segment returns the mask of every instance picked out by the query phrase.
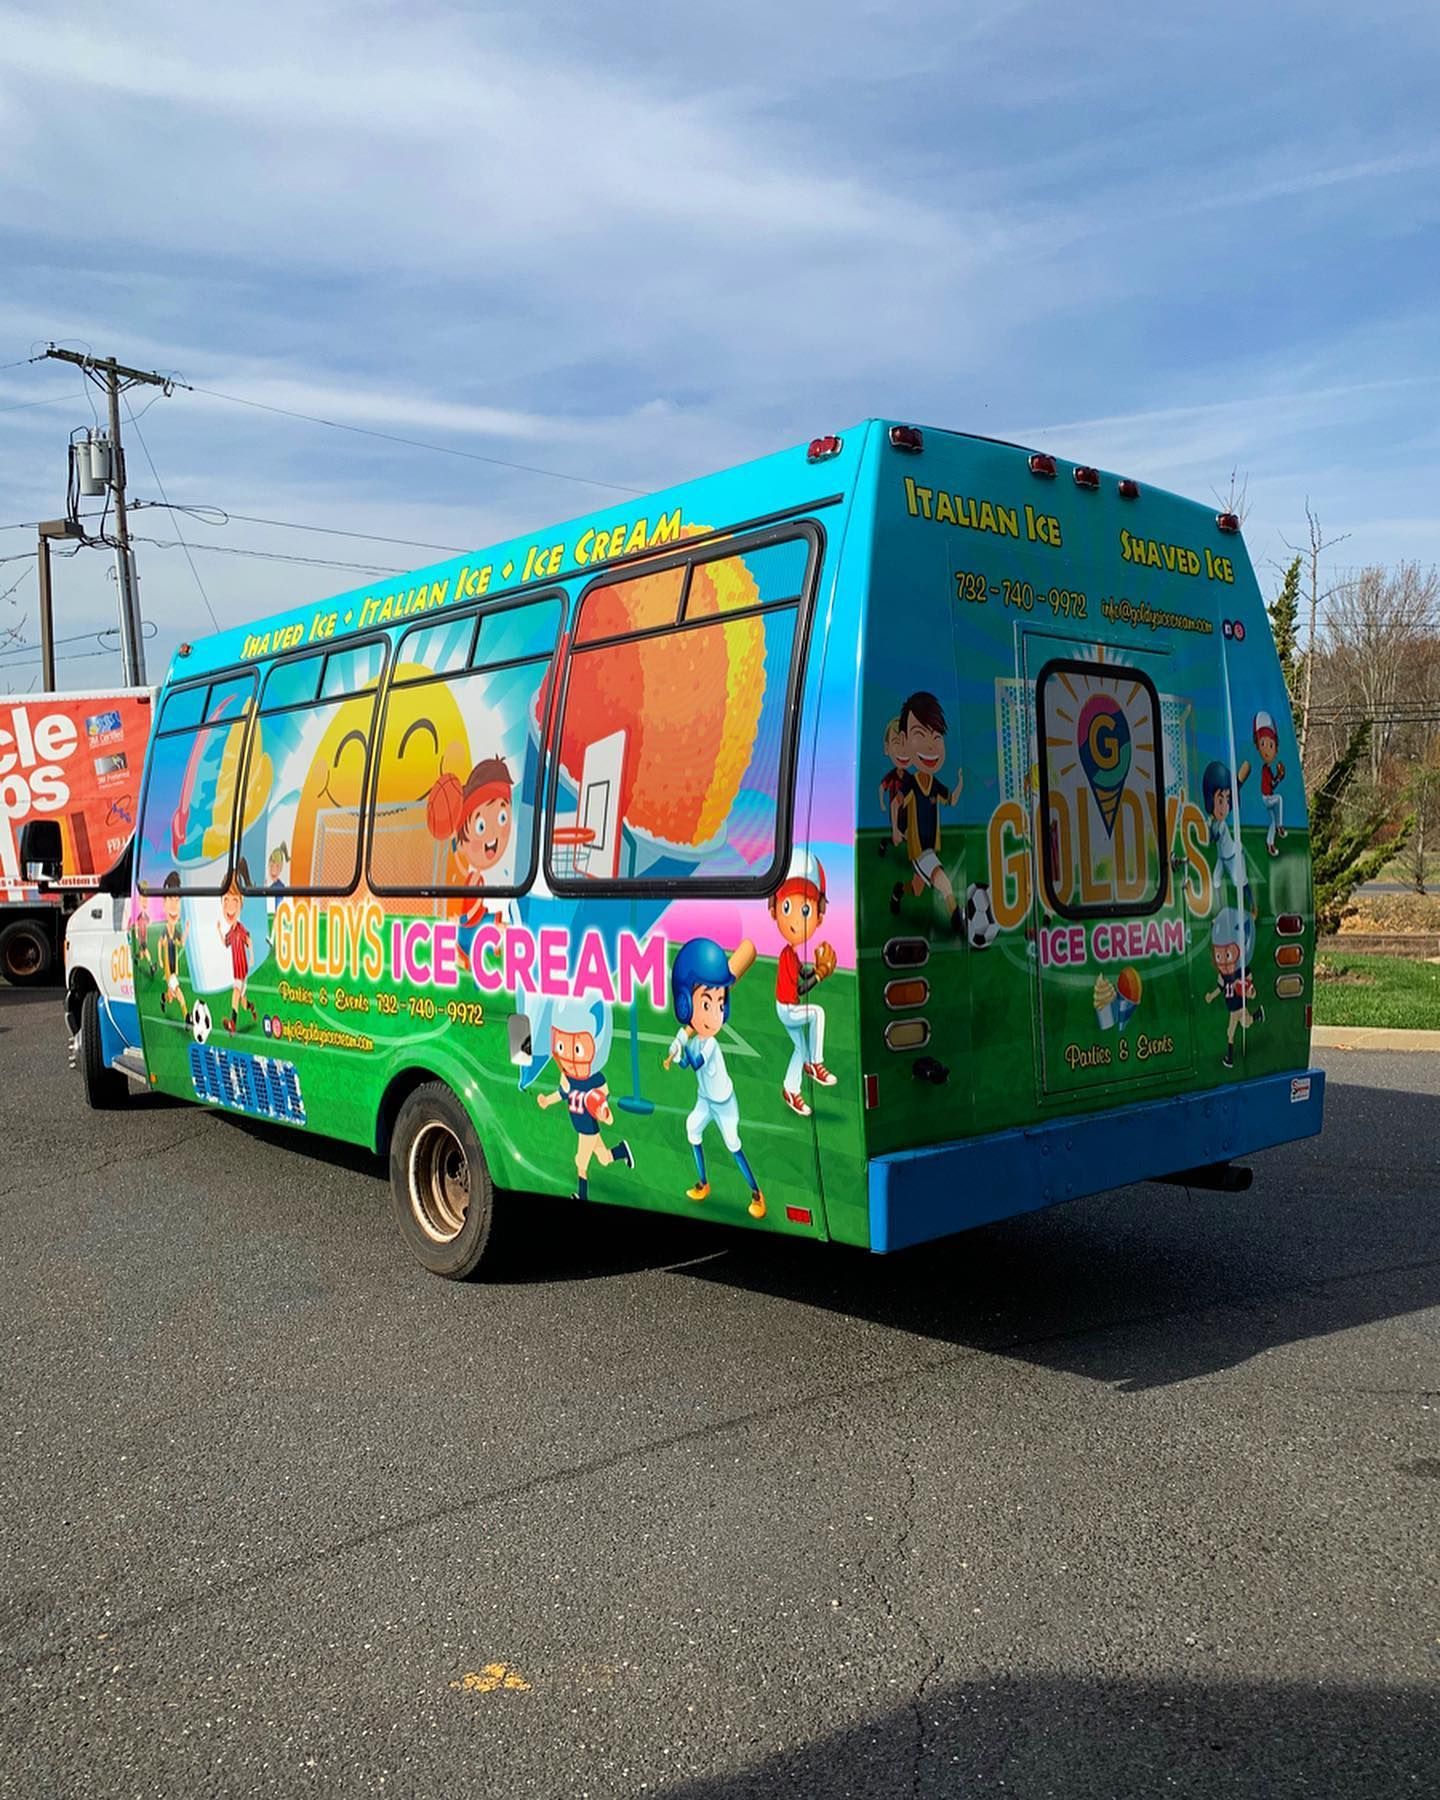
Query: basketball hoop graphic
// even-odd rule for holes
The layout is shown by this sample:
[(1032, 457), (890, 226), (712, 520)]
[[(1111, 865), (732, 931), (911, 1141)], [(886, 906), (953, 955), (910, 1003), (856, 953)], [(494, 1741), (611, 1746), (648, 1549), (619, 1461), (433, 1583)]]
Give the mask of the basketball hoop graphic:
[(554, 873), (563, 878), (571, 879), (588, 875), (591, 850), (596, 838), (596, 831), (588, 826), (564, 825), (556, 824), (551, 833), (552, 856), (551, 861)]

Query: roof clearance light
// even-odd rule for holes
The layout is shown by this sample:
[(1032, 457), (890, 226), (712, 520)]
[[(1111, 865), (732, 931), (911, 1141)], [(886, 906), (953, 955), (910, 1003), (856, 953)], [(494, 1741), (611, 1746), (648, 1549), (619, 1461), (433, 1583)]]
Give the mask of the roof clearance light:
[(1120, 497), (1127, 499), (1138, 499), (1140, 495), (1139, 483), (1130, 478), (1121, 478), (1118, 483), (1118, 490)]
[(1216, 526), (1222, 531), (1233, 534), (1239, 533), (1241, 529), (1241, 522), (1238, 516), (1232, 512), (1226, 512), (1216, 515)]
[(807, 450), (807, 461), (813, 463), (832, 458), (841, 452), (844, 443), (840, 436), (830, 435), (817, 438), (811, 441)]
[(1090, 491), (1099, 490), (1101, 483), (1101, 478), (1098, 469), (1083, 465), (1076, 465), (1073, 470), (1073, 478), (1076, 486)]
[(913, 426), (903, 425), (892, 425), (888, 433), (888, 441), (893, 448), (914, 453), (920, 452), (923, 448), (923, 435), (920, 429)]
[(1031, 473), (1035, 476), (1052, 479), (1056, 476), (1056, 465), (1054, 457), (1046, 453), (1030, 453), (1028, 464)]

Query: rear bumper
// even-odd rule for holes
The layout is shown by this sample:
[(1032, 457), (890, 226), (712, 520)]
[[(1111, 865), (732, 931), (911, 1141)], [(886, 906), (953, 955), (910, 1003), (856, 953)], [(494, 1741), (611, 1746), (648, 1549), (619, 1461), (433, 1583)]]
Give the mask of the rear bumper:
[(1321, 1131), (1325, 1073), (1313, 1069), (1253, 1080), (1201, 1093), (1154, 1101), (873, 1159), (869, 1165), (870, 1246), (876, 1252), (892, 1251), (1059, 1202), (1241, 1156)]

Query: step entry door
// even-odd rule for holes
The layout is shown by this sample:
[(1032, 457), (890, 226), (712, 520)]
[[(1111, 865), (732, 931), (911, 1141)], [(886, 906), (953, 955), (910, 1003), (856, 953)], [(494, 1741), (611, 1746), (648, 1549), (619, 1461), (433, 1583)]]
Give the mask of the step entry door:
[(1182, 1075), (1193, 1067), (1192, 1006), (1180, 823), (1190, 770), (1193, 709), (1190, 697), (1172, 692), (1172, 660), (1164, 653), (1027, 631), (1022, 636), (1022, 680), (1033, 732), (1032, 878), (1037, 899), (1032, 948), (1038, 1090), (1042, 1098), (1127, 1090)]

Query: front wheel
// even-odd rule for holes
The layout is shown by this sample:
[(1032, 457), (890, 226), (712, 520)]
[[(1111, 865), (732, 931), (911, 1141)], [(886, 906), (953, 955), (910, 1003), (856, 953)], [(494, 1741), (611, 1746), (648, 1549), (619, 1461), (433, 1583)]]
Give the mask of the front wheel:
[(124, 1104), (129, 1099), (129, 1086), (126, 1075), (104, 1063), (99, 1016), (99, 995), (92, 989), (85, 994), (82, 1003), (80, 1029), (80, 1062), (87, 1104), (93, 1110), (111, 1110)]
[(402, 1236), (419, 1262), (432, 1273), (451, 1280), (465, 1280), (476, 1272), (490, 1245), (494, 1227), (495, 1195), (481, 1147), (469, 1116), (450, 1088), (434, 1081), (412, 1091), (401, 1106), (391, 1139), (390, 1166), (392, 1193)]

